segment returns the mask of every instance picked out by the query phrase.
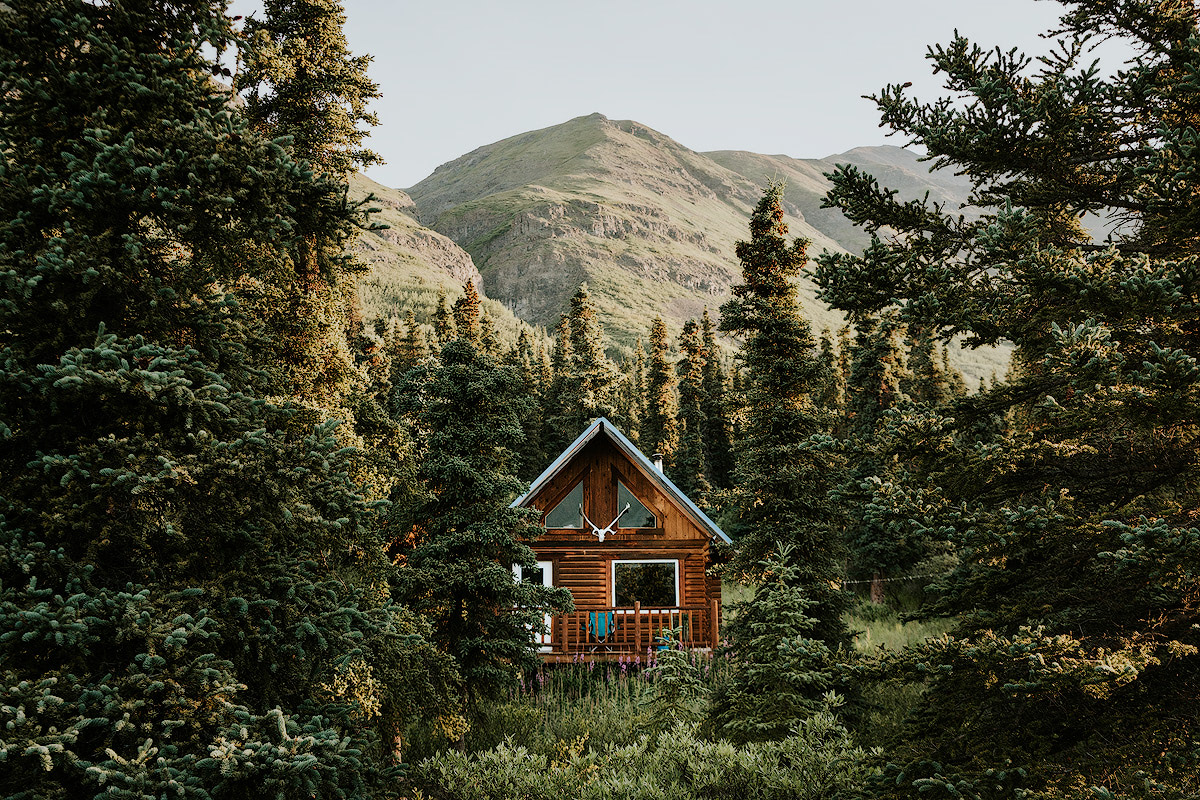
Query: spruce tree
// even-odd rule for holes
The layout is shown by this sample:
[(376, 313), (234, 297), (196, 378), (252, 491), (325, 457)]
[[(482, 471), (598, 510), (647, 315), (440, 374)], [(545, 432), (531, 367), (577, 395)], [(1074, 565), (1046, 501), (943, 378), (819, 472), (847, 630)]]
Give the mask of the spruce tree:
[(267, 322), (269, 342), (262, 359), (276, 373), (280, 395), (308, 404), (335, 418), (351, 418), (352, 395), (361, 381), (347, 337), (353, 327), (357, 308), (357, 276), (365, 268), (346, 252), (346, 244), (363, 220), (355, 218), (346, 198), (347, 180), (355, 167), (379, 162), (378, 156), (361, 145), (368, 133), (357, 126), (377, 122), (366, 106), (379, 92), (365, 72), (371, 58), (350, 56), (343, 33), (344, 13), (339, 0), (266, 0), (262, 17), (250, 16), (244, 33), (254, 45), (244, 53), (234, 87), (245, 98), (245, 113), (257, 131), (269, 139), (285, 137), (293, 159), (333, 185), (323, 202), (309, 201), (302, 209), (296, 236), (273, 273), (263, 282), (247, 280), (245, 293)]
[(939, 406), (949, 402), (952, 398), (949, 379), (943, 369), (943, 364), (939, 356), (938, 343), (931, 330), (921, 326), (909, 326), (906, 338), (908, 349), (909, 376), (902, 384), (901, 388), (907, 396), (917, 403), (929, 406)]
[(722, 355), (721, 347), (716, 338), (716, 328), (706, 308), (701, 319), (701, 330), (704, 362), (701, 397), (701, 410), (704, 428), (703, 436), (704, 456), (710, 482), (716, 489), (730, 489), (733, 466), (732, 424), (727, 400), (726, 375), (721, 363)]
[(679, 435), (679, 444), (673, 468), (670, 472), (673, 482), (686, 494), (695, 500), (701, 500), (712, 487), (708, 479), (704, 445), (705, 421), (703, 411), (703, 380), (706, 363), (703, 340), (699, 326), (693, 319), (684, 324), (679, 341), (680, 349), (683, 355), (678, 364), (679, 405), (677, 423)]
[(524, 481), (532, 481), (545, 467), (551, 457), (545, 450), (543, 443), (545, 432), (545, 391), (538, 361), (538, 355), (533, 346), (533, 340), (528, 330), (522, 328), (517, 343), (505, 359), (505, 364), (512, 366), (518, 371), (520, 382), (519, 394), (528, 401), (521, 414), (521, 426), (524, 436), (520, 444), (515, 447), (518, 453), (516, 476)]
[(480, 318), (480, 298), (473, 282), (469, 281), (463, 285), (463, 294), (454, 303), (452, 307), (456, 337), (465, 341), (477, 348), (482, 347), (482, 326)]
[(620, 374), (604, 352), (603, 330), (586, 282), (572, 298), (570, 311), (562, 321), (555, 350), (554, 383), (551, 393), (554, 406), (548, 414), (552, 445), (550, 449), (560, 452), (596, 418), (607, 417), (622, 426), (624, 422), (617, 413)]
[(665, 323), (660, 316), (655, 318), (649, 335), (650, 351), (646, 380), (646, 402), (639, 440), (646, 452), (663, 454), (665, 464), (672, 464), (678, 442), (676, 385), (675, 368), (669, 357), (670, 343)]
[[(422, 442), (419, 473), (425, 491), (410, 507), (398, 509), (396, 529), (406, 532), (406, 539), (394, 546), (399, 566), (394, 580), (398, 597), (432, 621), (434, 642), (455, 658), (463, 677), (469, 707), (477, 712), (479, 702), (515, 685), (521, 672), (540, 663), (532, 642), (545, 614), (572, 609), (570, 591), (515, 581), (512, 566), (535, 567), (536, 558), (528, 544), (541, 530), (538, 512), (508, 507), (524, 485), (515, 476), (519, 446), (524, 437), (521, 417), (531, 403), (516, 367), (501, 364), (464, 336), (444, 345), (439, 358), (410, 373), (411, 383), (402, 389), (403, 406), (410, 419), (416, 441)], [(468, 305), (460, 306), (459, 328), (477, 331), (479, 322), (466, 317)]]
[[(929, 490), (943, 494), (945, 504), (905, 509), (912, 524), (946, 531), (960, 548), (961, 566), (934, 587), (941, 597), (932, 610), (957, 616), (954, 634), (895, 659), (898, 671), (927, 686), (878, 794), (987, 797), (1194, 796), (1200, 765), (1195, 697), (1200, 690), (1200, 535), (1196, 476), (1200, 454), (1200, 337), (1195, 326), (1199, 217), (1197, 210), (1200, 37), (1193, 3), (1067, 2), (1052, 54), (1036, 62), (1015, 51), (982, 48), (960, 36), (929, 54), (956, 99), (919, 103), (897, 84), (875, 97), (885, 122), (922, 145), (934, 162), (967, 174), (976, 185), (972, 203), (986, 211), (978, 220), (963, 219), (925, 201), (902, 202), (850, 166), (837, 169), (828, 201), (876, 234), (862, 257), (825, 256), (817, 273), (825, 299), (857, 315), (896, 306), (904, 322), (933, 330), (940, 339), (961, 331), (970, 343), (1014, 342), (1014, 371), (1002, 384), (957, 401), (937, 424), (945, 431)], [(1129, 61), (1117, 72), (1094, 68), (1089, 47), (1107, 37), (1130, 45)], [(1090, 212), (1119, 215), (1123, 222), (1104, 243), (1092, 240), (1079, 220)], [(1013, 427), (994, 441), (976, 443), (968, 433), (980, 418), (1009, 414)]]
[(813, 634), (819, 622), (808, 614), (813, 605), (803, 587), (806, 577), (800, 574), (796, 562), (786, 548), (769, 556), (760, 571), (763, 577), (751, 598), (730, 607), (732, 619), (725, 633), (730, 642), (725, 651), (732, 661), (719, 680), (710, 702), (708, 728), (718, 736), (737, 742), (779, 740), (791, 735), (806, 719), (830, 706), (835, 683), (834, 650)]
[(456, 338), (455, 321), (448, 298), (444, 290), (439, 290), (437, 304), (431, 320), (437, 347), (441, 347)]
[(835, 419), (842, 417), (845, 413), (847, 382), (847, 375), (842, 372), (839, 356), (830, 330), (827, 328), (822, 330), (819, 340), (820, 358), (823, 370), (823, 387), (816, 401), (820, 408)]
[(846, 387), (846, 415), (842, 430), (849, 458), (843, 482), (835, 494), (842, 511), (849, 555), (848, 574), (854, 579), (870, 581), (870, 600), (875, 603), (884, 602), (884, 580), (911, 574), (916, 564), (927, 554), (926, 541), (913, 526), (895, 520), (879, 508), (895, 501), (896, 484), (917, 478), (900, 461), (899, 453), (892, 447), (894, 430), (912, 418), (912, 402), (901, 388), (912, 380), (906, 368), (900, 342), (900, 330), (893, 313), (859, 318), (850, 357), (850, 371)]
[(640, 439), (640, 430), (645, 418), (646, 406), (646, 372), (645, 353), (640, 335), (635, 341), (634, 352), (626, 379), (626, 394), (629, 398), (629, 409), (627, 419), (627, 426), (636, 444)]
[(854, 343), (850, 353), (851, 365), (846, 388), (846, 409), (850, 433), (869, 437), (881, 423), (886, 412), (910, 401), (901, 388), (909, 379), (899, 341), (900, 332), (893, 315), (865, 316), (857, 321)]
[(570, 330), (571, 350), (571, 384), (577, 393), (578, 404), (577, 411), (584, 424), (599, 416), (615, 417), (615, 394), (618, 387), (619, 375), (604, 351), (604, 332), (598, 314), (585, 282), (571, 300), (571, 308), (567, 319)]
[(949, 392), (952, 397), (957, 398), (964, 397), (967, 393), (967, 385), (961, 373), (950, 365), (949, 346), (944, 344), (941, 351), (942, 369), (942, 374), (946, 376), (949, 387)]
[(391, 384), (396, 385), (403, 374), (413, 368), (428, 356), (428, 347), (423, 329), (416, 319), (414, 312), (410, 308), (406, 313), (403, 332), (393, 335), (392, 354), (393, 374)]
[(494, 358), (500, 358), (505, 353), (495, 321), (491, 314), (485, 311), (480, 316), (480, 339), (481, 345), (486, 353)]
[(139, 797), (360, 796), (377, 788), (402, 723), (414, 713), (444, 711), (452, 675), (422, 637), (424, 623), (381, 598), (386, 576), (369, 504), (348, 474), (353, 459), (333, 439), (333, 423), (301, 426), (294, 410), (264, 399), (274, 389), (251, 358), (261, 333), (227, 289), (246, 278), (264, 281), (302, 234), (336, 238), (349, 223), (336, 186), (300, 168), (279, 143), (260, 137), (235, 109), (214, 59), (235, 40), (223, 3), (20, 3), (0, 11), (0, 57), (6, 90), (0, 94), (0, 287), (0, 753), (0, 794), (14, 798)]
[(770, 553), (785, 545), (796, 560), (796, 576), (814, 604), (810, 612), (817, 621), (814, 636), (835, 647), (848, 638), (840, 616), (848, 601), (840, 588), (840, 535), (833, 524), (834, 516), (826, 496), (835, 479), (836, 461), (828, 452), (828, 439), (812, 399), (819, 386), (821, 368), (810, 326), (800, 311), (793, 281), (806, 261), (805, 240), (788, 241), (782, 206), (782, 185), (771, 184), (750, 219), (751, 239), (737, 243), (736, 252), (742, 264), (743, 283), (732, 287), (733, 298), (722, 307), (722, 330), (745, 337), (739, 359), (744, 368), (745, 434), (738, 444), (736, 474), (735, 569), (753, 575)]
[(369, 134), (359, 125), (376, 126), (378, 119), (369, 109), (369, 102), (380, 97), (378, 86), (366, 75), (371, 56), (351, 56), (344, 34), (345, 15), (341, 0), (264, 0), (261, 17), (253, 15), (245, 23), (244, 34), (252, 43), (238, 77), (238, 87), (245, 93), (247, 114), (266, 134), (286, 133), (291, 139), (290, 148), (298, 158), (309, 162), (316, 172), (346, 178), (355, 169), (383, 162), (379, 155), (362, 145)]
[(571, 357), (570, 331), (565, 313), (560, 318), (555, 334), (554, 344), (549, 355), (549, 380), (542, 404), (545, 423), (545, 446), (548, 453), (560, 453), (578, 434), (571, 435), (564, 422), (571, 395), (568, 386)]

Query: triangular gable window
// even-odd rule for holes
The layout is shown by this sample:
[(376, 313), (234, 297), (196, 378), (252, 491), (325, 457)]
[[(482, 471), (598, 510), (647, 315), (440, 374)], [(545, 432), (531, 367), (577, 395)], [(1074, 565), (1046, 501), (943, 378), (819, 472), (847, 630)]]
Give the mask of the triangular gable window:
[(581, 509), (583, 497), (583, 486), (581, 481), (571, 490), (563, 500), (547, 513), (544, 526), (549, 529), (583, 529), (583, 521)]
[(656, 517), (622, 482), (618, 481), (617, 501), (618, 511), (629, 505), (629, 510), (620, 516), (619, 528), (658, 528)]

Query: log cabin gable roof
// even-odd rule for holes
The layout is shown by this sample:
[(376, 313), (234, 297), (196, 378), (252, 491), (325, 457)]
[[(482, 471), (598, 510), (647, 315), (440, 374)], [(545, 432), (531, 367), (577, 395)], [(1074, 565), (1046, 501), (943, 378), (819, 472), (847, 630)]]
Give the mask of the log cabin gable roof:
[[(603, 442), (610, 445), (623, 456), (629, 467), (616, 467), (617, 476), (647, 506), (661, 517), (662, 509), (656, 507), (658, 498), (652, 495), (660, 495), (673, 505), (700, 531), (711, 539), (731, 543), (729, 537), (666, 476), (654, 467), (648, 458), (606, 418), (598, 418), (534, 480), (528, 491), (512, 503), (511, 507), (527, 507), (547, 489), (549, 494), (540, 498), (545, 510), (552, 508), (568, 493), (587, 471), (586, 467), (580, 468), (580, 458), (591, 445)], [(645, 491), (647, 484), (657, 490), (652, 494)], [(596, 520), (597, 525), (605, 525), (610, 519)]]

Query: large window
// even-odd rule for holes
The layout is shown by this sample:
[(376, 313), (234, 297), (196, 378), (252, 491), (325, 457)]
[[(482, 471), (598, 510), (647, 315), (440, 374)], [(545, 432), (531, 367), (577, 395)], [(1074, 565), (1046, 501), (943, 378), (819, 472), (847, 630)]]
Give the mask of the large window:
[(656, 517), (622, 482), (618, 481), (617, 486), (617, 506), (619, 512), (628, 505), (630, 509), (621, 516), (619, 523), (619, 528), (657, 528), (657, 522)]
[(649, 560), (613, 561), (613, 589), (614, 605), (618, 607), (630, 607), (638, 602), (643, 607), (662, 608), (677, 607), (679, 602), (678, 560), (651, 559)]
[(583, 485), (581, 481), (571, 490), (563, 500), (547, 513), (544, 526), (549, 529), (583, 529), (583, 523), (581, 507), (583, 499)]

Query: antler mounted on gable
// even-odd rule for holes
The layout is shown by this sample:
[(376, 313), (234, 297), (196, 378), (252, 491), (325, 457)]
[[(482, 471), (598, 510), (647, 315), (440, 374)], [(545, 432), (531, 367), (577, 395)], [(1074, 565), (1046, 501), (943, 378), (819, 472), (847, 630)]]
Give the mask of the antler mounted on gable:
[(601, 529), (592, 522), (583, 511), (582, 503), (580, 506), (580, 512), (584, 519), (592, 529), (591, 533), (598, 538), (599, 542), (603, 542), (607, 534), (615, 533), (615, 527), (622, 515), (630, 509), (631, 505), (628, 502), (626, 505), (610, 523), (605, 528)]

